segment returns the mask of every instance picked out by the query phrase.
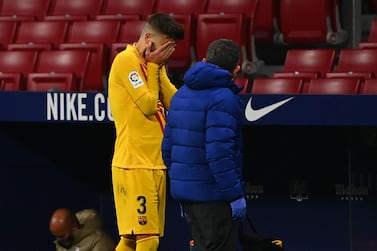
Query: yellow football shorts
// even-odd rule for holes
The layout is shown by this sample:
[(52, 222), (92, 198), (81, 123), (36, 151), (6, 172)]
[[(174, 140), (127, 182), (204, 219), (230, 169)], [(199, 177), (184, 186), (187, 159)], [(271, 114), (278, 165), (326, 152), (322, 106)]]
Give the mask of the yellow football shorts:
[(156, 169), (125, 169), (112, 166), (112, 176), (114, 199), (119, 235), (132, 234), (158, 234), (161, 238), (164, 234), (166, 199), (166, 170)]

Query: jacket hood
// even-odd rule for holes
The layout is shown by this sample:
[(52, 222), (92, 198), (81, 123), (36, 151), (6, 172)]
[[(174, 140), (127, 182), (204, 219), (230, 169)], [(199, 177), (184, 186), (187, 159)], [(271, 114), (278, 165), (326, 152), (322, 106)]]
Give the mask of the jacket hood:
[(77, 212), (76, 211), (76, 216), (80, 223), (80, 224), (85, 225), (85, 227), (97, 229), (101, 229), (102, 227), (102, 220), (100, 216), (98, 214), (96, 210), (92, 209), (85, 209)]
[(194, 65), (185, 73), (184, 78), (184, 84), (189, 88), (195, 90), (200, 90), (212, 88), (217, 87), (223, 87), (231, 89), (234, 93), (238, 93), (242, 88), (238, 87), (232, 80), (233, 77), (228, 70), (223, 69), (216, 65), (205, 62), (199, 62)]

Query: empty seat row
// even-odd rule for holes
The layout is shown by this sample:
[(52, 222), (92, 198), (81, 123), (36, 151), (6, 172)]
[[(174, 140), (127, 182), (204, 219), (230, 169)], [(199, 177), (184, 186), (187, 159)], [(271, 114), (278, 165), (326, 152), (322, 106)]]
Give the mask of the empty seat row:
[(37, 44), (47, 44), (53, 48), (57, 48), (61, 43), (70, 42), (103, 43), (108, 46), (117, 41), (120, 27), (120, 21), (76, 21), (71, 23), (64, 21), (36, 21), (32, 22), (28, 21), (15, 22), (11, 21), (0, 21), (0, 44), (5, 50), (9, 46), (14, 49), (15, 44), (25, 44), (30, 46)]
[(298, 78), (258, 78), (254, 80), (249, 92), (245, 92), (243, 93), (262, 94), (325, 94), (342, 95), (365, 94), (372, 94), (377, 95), (377, 79), (368, 79), (363, 82), (359, 79), (355, 78), (323, 78), (311, 79), (308, 83), (307, 89), (305, 88), (303, 80)]
[[(337, 60), (335, 49), (294, 49), (288, 50), (282, 70), (273, 74), (274, 78), (297, 78), (302, 79), (305, 83), (312, 79), (319, 78), (335, 78), (340, 77), (357, 78), (362, 81), (366, 79), (377, 77), (377, 48), (362, 49), (358, 48), (352, 48), (350, 49), (343, 49), (339, 51), (339, 55)], [(84, 85), (84, 89), (88, 89), (101, 90), (103, 86), (102, 81), (102, 77), (106, 75), (108, 64), (104, 64), (104, 45), (93, 43), (61, 43), (58, 48), (60, 50), (84, 50), (90, 52), (90, 57), (88, 69), (90, 80)], [(7, 64), (12, 64), (7, 61), (5, 57), (1, 57), (0, 72), (7, 72)], [(120, 48), (124, 48), (124, 44), (120, 43)], [(135, 38), (138, 36), (139, 32), (135, 32)], [(182, 56), (183, 61), (186, 57)]]
[(311, 1), (289, 0), (280, 0), (279, 25), (281, 32), (279, 35), (279, 41), (290, 44), (317, 43), (325, 42), (329, 44), (339, 44), (344, 43), (347, 39), (347, 33), (343, 28), (341, 24), (339, 9), (339, 0), (323, 0)]
[(282, 70), (275, 72), (272, 76), (276, 78), (298, 78), (303, 80), (303, 87), (306, 91), (308, 87), (308, 83), (311, 79), (322, 78), (353, 78), (360, 79), (361, 82), (371, 78), (376, 78), (377, 74), (377, 48), (368, 48), (364, 49), (360, 48), (345, 48), (338, 51), (331, 49), (294, 49), (288, 50)]
[(41, 90), (58, 89), (64, 91), (91, 90), (93, 88), (90, 76), (90, 68), (91, 52), (84, 50), (50, 50), (38, 51), (26, 50), (24, 51), (0, 51), (0, 76), (1, 90)]
[(377, 76), (377, 47), (375, 48), (369, 48), (365, 49), (359, 48), (346, 48), (339, 50), (338, 55), (336, 50), (332, 49), (294, 49), (288, 50), (282, 70), (274, 73), (274, 77), (290, 77), (307, 78), (330, 77), (347, 77), (370, 78)]
[[(0, 51), (0, 82), (3, 90), (32, 90), (38, 86), (43, 86), (48, 89), (55, 88), (62, 90), (91, 90), (92, 80), (90, 77), (93, 71), (90, 61), (93, 56), (90, 51), (84, 50), (67, 50), (45, 50), (39, 51), (31, 50), (9, 51)], [(237, 80), (237, 82), (244, 86), (244, 90), (249, 90), (253, 93), (320, 93), (325, 92), (333, 94), (344, 94), (371, 93), (375, 90), (377, 78), (366, 78), (339, 76), (335, 76), (331, 78), (325, 77), (312, 78), (307, 81), (306, 87), (304, 78), (296, 77), (276, 77), (255, 79), (251, 89), (247, 87), (248, 82), (242, 83)]]
[[(107, 67), (114, 57), (119, 51), (124, 49), (127, 43), (136, 42), (144, 25), (145, 20), (131, 20), (124, 22), (109, 20), (94, 20), (90, 21), (75, 21), (71, 22), (63, 21), (19, 21), (21, 22), (0, 21), (0, 45), (4, 50), (47, 49), (77, 48), (79, 49), (90, 48), (93, 50), (93, 45), (100, 46), (102, 58)], [(190, 15), (178, 14), (174, 16), (185, 28), (186, 34), (183, 41), (178, 41), (176, 51), (169, 62), (169, 69), (173, 72), (185, 72), (193, 62), (200, 60), (205, 56), (205, 52), (210, 42), (218, 38), (228, 38), (234, 40), (242, 46), (243, 50), (243, 62), (247, 62), (250, 57), (251, 52), (250, 43), (248, 43), (245, 21), (243, 14), (199, 14), (195, 29)]]
[(93, 19), (97, 16), (108, 16), (135, 15), (141, 18), (146, 18), (154, 10), (155, 0), (32, 0), (2, 0), (2, 3), (0, 7), (0, 15), (2, 19), (42, 20), (46, 18), (56, 19), (65, 18), (65, 19), (84, 20)]
[[(377, 47), (368, 49), (356, 48), (342, 49), (338, 51), (334, 49), (292, 49), (287, 51), (285, 61), (282, 69), (274, 73), (271, 78), (263, 79), (257, 79), (252, 83), (246, 80), (239, 85), (244, 87), (242, 93), (258, 93), (260, 89), (267, 93), (271, 87), (278, 94), (280, 89), (285, 92), (289, 91), (293, 93), (313, 93), (317, 92), (317, 88), (322, 91), (334, 92), (342, 90), (343, 93), (364, 93), (364, 91), (370, 93), (374, 86), (369, 83), (376, 83), (377, 79)], [(323, 83), (331, 83), (323, 86), (316, 83)], [(343, 88), (338, 89), (338, 85)]]
[[(68, 35), (64, 38), (65, 42), (98, 42), (101, 38), (107, 48), (111, 47), (110, 62), (118, 50), (124, 48), (129, 41), (115, 40), (112, 32), (116, 32), (116, 28), (103, 25), (99, 25), (100, 21), (117, 21), (123, 24), (133, 21), (137, 32), (139, 27), (136, 22), (143, 22), (138, 18), (145, 18), (154, 11), (167, 12), (172, 14), (180, 22), (184, 25), (186, 32), (186, 38), (178, 44), (177, 51), (169, 63), (172, 72), (183, 72), (194, 62), (202, 59), (209, 43), (218, 38), (227, 38), (232, 39), (239, 43), (242, 48), (242, 73), (249, 74), (258, 71), (264, 63), (257, 58), (255, 40), (271, 41), (275, 38), (282, 42), (324, 42), (323, 34), (334, 34), (333, 30), (340, 30), (333, 24), (339, 24), (337, 12), (338, 0), (327, 0), (305, 1), (305, 7), (312, 9), (318, 9), (316, 17), (312, 19), (302, 18), (303, 22), (297, 22), (288, 18), (302, 12), (302, 0), (237, 0), (233, 1), (213, 0), (172, 1), (164, 0), (143, 1), (131, 0), (35, 0), (35, 5), (48, 5), (47, 14), (39, 19), (48, 20), (59, 20), (67, 22), (68, 28), (62, 25), (55, 24), (54, 30), (61, 35), (60, 30), (67, 29)], [(18, 12), (23, 17), (30, 15), (35, 6), (29, 6), (30, 10), (25, 6), (27, 0), (3, 0), (0, 14), (7, 15)], [(12, 33), (15, 29), (11, 27), (4, 27), (0, 32), (0, 43), (9, 43), (9, 35), (3, 35), (7, 32)], [(34, 34), (37, 36), (43, 34), (47, 35), (38, 37), (39, 40), (48, 41), (48, 32), (42, 32), (42, 27)], [(277, 21), (277, 17), (287, 15), (285, 22)], [(32, 42), (34, 47), (40, 46), (44, 49), (46, 45), (35, 45), (35, 41), (28, 41), (28, 47)], [(95, 17), (96, 21), (86, 21), (82, 17)], [(12, 49), (19, 49), (26, 45), (12, 45)], [(292, 34), (301, 34), (301, 39), (296, 37), (289, 39)], [(97, 41), (88, 41), (88, 35), (89, 35)], [(306, 34), (317, 34), (312, 37), (308, 38)], [(279, 22), (283, 25), (280, 30), (277, 24)], [(285, 12), (279, 14), (278, 9)], [(126, 33), (133, 32), (129, 28)], [(47, 9), (40, 7), (39, 11)], [(83, 23), (90, 22), (90, 26)], [(46, 25), (39, 21), (40, 25)], [(71, 32), (75, 35), (70, 37)]]
[[(0, 15), (3, 19), (10, 18), (25, 18), (37, 20), (66, 18), (80, 19), (112, 19), (116, 18), (121, 20), (123, 17), (132, 16), (137, 16), (138, 18), (145, 19), (151, 14), (155, 12), (159, 12), (179, 14), (191, 14), (196, 17), (200, 13), (233, 13), (238, 12), (243, 13), (247, 16), (253, 15), (259, 0), (237, 0), (233, 1), (213, 0), (185, 0), (181, 1), (161, 0), (33, 0), (33, 4), (30, 4), (29, 0), (3, 0), (0, 6)], [(263, 2), (273, 2), (277, 0), (263, 0)], [(261, 8), (267, 5), (261, 4)]]
[(31, 20), (62, 20), (103, 20), (114, 19), (118, 20), (145, 19), (154, 12), (162, 12), (176, 14), (191, 14), (195, 19), (199, 13), (243, 13), (246, 18), (251, 20), (251, 28), (255, 33), (255, 39), (262, 41), (272, 41), (274, 37), (280, 42), (289, 43), (308, 43), (319, 42), (340, 43), (345, 41), (346, 33), (340, 26), (339, 9), (339, 0), (312, 0), (308, 1), (296, 0), (236, 0), (232, 1), (214, 0), (185, 0), (181, 1), (161, 0), (33, 0), (33, 4), (28, 0), (3, 0), (0, 9), (0, 20)]
[[(125, 37), (126, 32), (119, 21), (76, 21), (71, 23), (64, 21), (36, 21), (32, 22), (26, 21), (16, 22), (0, 21), (0, 43), (4, 50), (11, 50), (15, 51), (24, 50), (40, 51), (45, 50), (82, 50), (90, 52), (90, 58), (88, 66), (88, 75), (87, 79), (82, 87), (85, 90), (103, 90), (103, 81), (107, 74), (111, 60), (110, 55), (113, 45), (120, 41), (125, 42), (131, 42), (136, 41), (144, 22), (139, 20), (137, 24), (140, 28), (135, 28), (132, 23), (128, 24), (127, 31), (128, 35), (134, 34), (135, 36)], [(135, 29), (138, 34), (129, 32)]]

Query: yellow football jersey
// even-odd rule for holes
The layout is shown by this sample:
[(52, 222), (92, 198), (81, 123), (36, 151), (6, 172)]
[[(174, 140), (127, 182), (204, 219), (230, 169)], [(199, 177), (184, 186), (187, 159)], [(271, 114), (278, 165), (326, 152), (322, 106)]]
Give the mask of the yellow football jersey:
[(109, 76), (109, 84), (108, 88), (110, 107), (114, 120), (116, 131), (116, 138), (112, 165), (121, 168), (138, 168), (165, 169), (161, 155), (161, 145), (166, 118), (165, 115), (165, 107), (169, 107), (171, 99), (176, 91), (176, 89), (167, 76), (166, 68), (150, 62), (146, 63), (144, 58), (138, 52), (134, 45), (128, 45), (125, 50), (119, 53), (115, 58), (112, 65)]

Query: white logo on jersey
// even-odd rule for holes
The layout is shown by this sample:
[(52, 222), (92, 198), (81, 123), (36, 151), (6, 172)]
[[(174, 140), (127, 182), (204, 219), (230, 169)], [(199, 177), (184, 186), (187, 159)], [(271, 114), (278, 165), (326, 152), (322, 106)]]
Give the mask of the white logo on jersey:
[(128, 75), (130, 82), (135, 89), (143, 85), (144, 85), (144, 84), (143, 80), (138, 72), (134, 71), (132, 71), (131, 73), (130, 71), (129, 77)]

